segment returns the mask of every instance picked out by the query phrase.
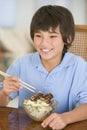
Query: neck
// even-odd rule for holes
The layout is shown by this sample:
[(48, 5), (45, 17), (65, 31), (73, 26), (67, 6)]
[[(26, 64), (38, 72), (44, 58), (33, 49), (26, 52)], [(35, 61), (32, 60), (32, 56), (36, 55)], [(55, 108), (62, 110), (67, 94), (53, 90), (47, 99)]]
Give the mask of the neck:
[(42, 59), (42, 63), (44, 67), (45, 67), (48, 72), (50, 72), (57, 66), (61, 63), (62, 58), (61, 57), (59, 58), (56, 60), (57, 59), (45, 60)]

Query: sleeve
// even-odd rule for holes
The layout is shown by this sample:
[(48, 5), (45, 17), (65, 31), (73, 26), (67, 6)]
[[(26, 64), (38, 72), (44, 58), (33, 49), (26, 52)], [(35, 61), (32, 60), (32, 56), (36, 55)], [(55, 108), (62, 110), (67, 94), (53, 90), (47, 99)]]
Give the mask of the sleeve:
[(80, 105), (86, 103), (87, 103), (87, 79), (81, 87), (78, 87), (80, 88), (76, 91), (75, 95), (75, 99), (76, 105)]
[(75, 106), (80, 105), (86, 103), (87, 103), (87, 62), (81, 61), (78, 66), (77, 72), (76, 77), (77, 75), (76, 79), (75, 83), (76, 81), (73, 91), (73, 100), (75, 104)]

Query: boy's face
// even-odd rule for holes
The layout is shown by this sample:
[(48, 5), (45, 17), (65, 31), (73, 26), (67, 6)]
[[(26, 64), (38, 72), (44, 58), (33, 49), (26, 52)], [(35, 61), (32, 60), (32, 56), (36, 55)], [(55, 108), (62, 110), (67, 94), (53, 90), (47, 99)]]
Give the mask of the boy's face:
[(50, 60), (54, 59), (56, 60), (61, 59), (62, 56), (62, 52), (64, 47), (64, 43), (62, 39), (62, 36), (60, 32), (60, 31), (58, 26), (54, 31), (50, 28), (48, 31), (38, 30), (39, 31), (35, 32), (34, 37), (34, 45), (36, 49), (39, 53), (40, 55), (42, 60)]

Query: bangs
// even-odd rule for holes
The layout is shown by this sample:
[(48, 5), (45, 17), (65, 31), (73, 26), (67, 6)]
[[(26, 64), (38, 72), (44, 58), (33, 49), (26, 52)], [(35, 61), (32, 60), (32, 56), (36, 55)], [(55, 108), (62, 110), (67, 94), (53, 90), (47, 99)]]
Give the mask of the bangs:
[(49, 9), (45, 9), (39, 10), (38, 14), (36, 11), (35, 17), (32, 18), (31, 24), (30, 28), (31, 26), (30, 32), (31, 30), (31, 36), (33, 40), (34, 34), (34, 33), (38, 31), (39, 30), (47, 31), (51, 28), (53, 30), (55, 30), (56, 26), (57, 28), (59, 24), (58, 17), (55, 17), (55, 12), (50, 10), (50, 7)]
[(38, 31), (39, 30), (47, 31), (47, 29), (48, 31), (51, 27), (53, 31), (58, 25), (57, 21), (55, 24), (55, 21), (51, 18), (53, 17), (48, 17), (46, 16), (42, 18), (38, 21), (36, 23), (34, 26), (34, 32)]

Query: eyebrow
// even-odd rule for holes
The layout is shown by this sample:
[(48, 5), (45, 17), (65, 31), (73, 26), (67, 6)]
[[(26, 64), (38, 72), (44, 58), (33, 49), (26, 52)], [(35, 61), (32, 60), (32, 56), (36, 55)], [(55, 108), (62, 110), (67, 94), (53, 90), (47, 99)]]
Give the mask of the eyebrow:
[[(47, 32), (48, 31), (51, 35), (52, 33), (59, 34), (61, 33), (59, 32), (53, 31), (47, 30), (43, 32)], [(44, 30), (39, 30), (34, 33), (42, 33), (40, 32)]]

